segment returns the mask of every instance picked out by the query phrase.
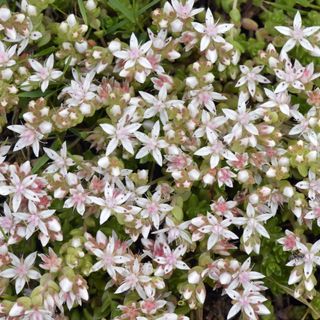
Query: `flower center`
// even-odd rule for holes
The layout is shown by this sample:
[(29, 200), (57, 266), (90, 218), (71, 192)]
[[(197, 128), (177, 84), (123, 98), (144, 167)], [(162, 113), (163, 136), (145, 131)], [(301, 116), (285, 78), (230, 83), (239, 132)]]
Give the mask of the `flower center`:
[(47, 69), (48, 68), (41, 68), (39, 72), (38, 73), (39, 77), (43, 80), (45, 80), (49, 77), (49, 73)]
[(297, 29), (293, 31), (293, 37), (295, 40), (299, 40), (303, 39), (304, 35), (303, 34), (303, 30), (299, 29)]
[(174, 253), (170, 253), (166, 258), (168, 264), (171, 265), (175, 265), (176, 261), (176, 257), (175, 257)]
[(149, 214), (154, 214), (158, 212), (158, 205), (155, 203), (150, 203), (152, 204), (148, 205), (147, 210)]
[(217, 35), (217, 29), (216, 25), (212, 24), (209, 25), (208, 24), (206, 30), (208, 35), (210, 36), (214, 36)]
[(138, 48), (134, 48), (132, 49), (131, 49), (129, 53), (130, 59), (135, 60), (139, 58), (140, 54), (140, 50)]
[(25, 264), (22, 264), (18, 266), (16, 270), (17, 273), (19, 277), (25, 276), (27, 274), (27, 270), (25, 266), (23, 265)]

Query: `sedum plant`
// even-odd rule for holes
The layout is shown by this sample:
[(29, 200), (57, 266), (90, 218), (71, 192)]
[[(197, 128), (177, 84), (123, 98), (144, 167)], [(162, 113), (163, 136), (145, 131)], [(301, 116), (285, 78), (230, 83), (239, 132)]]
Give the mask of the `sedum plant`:
[(320, 48), (319, 3), (315, 1), (215, 1), (208, 6), (189, 0), (154, 1), (94, 0), (65, 2), (57, 0), (0, 1), (0, 132), (0, 320), (104, 320), (300, 319), (320, 319), (320, 294), (318, 280), (320, 261), (320, 97), (319, 66)]

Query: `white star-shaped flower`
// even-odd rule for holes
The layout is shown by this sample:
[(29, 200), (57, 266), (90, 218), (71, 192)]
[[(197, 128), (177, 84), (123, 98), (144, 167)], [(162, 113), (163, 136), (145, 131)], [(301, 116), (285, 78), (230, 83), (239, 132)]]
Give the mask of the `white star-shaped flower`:
[(299, 44), (305, 49), (312, 52), (314, 49), (314, 47), (307, 38), (312, 35), (320, 29), (320, 26), (316, 26), (304, 28), (302, 26), (302, 21), (301, 16), (298, 10), (294, 18), (293, 25), (293, 29), (283, 26), (276, 26), (275, 29), (282, 34), (289, 37), (289, 38), (283, 47), (281, 53), (289, 52), (291, 50), (298, 44)]

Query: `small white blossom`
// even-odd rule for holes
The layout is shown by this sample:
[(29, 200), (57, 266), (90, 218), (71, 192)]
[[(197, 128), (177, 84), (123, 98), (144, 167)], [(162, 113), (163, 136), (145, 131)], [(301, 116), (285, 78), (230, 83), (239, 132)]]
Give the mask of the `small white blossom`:
[(251, 69), (248, 67), (244, 65), (240, 65), (240, 69), (242, 73), (241, 77), (238, 81), (235, 86), (238, 87), (242, 86), (246, 84), (249, 92), (252, 97), (255, 96), (256, 90), (256, 84), (259, 83), (267, 84), (271, 81), (259, 73), (263, 70), (264, 66), (257, 66)]
[(175, 268), (183, 270), (188, 270), (190, 269), (186, 263), (181, 260), (181, 256), (184, 255), (185, 251), (186, 251), (186, 247), (182, 245), (178, 246), (175, 250), (171, 250), (171, 249), (168, 244), (165, 243), (163, 246), (163, 256), (156, 256), (154, 260), (160, 265), (155, 273), (155, 275), (161, 275), (170, 273)]
[(214, 21), (214, 18), (210, 9), (209, 7), (206, 12), (206, 17), (205, 26), (197, 22), (193, 22), (192, 24), (196, 31), (203, 35), (202, 36), (200, 44), (200, 51), (203, 51), (207, 49), (210, 44), (211, 41), (219, 43), (223, 43), (226, 41), (225, 40), (221, 35), (225, 33), (231, 29), (231, 28), (235, 25), (226, 23), (224, 24), (218, 24), (220, 23)]
[(314, 265), (316, 265), (320, 266), (320, 240), (317, 240), (311, 247), (311, 248), (298, 241), (297, 244), (297, 248), (298, 250), (301, 254), (301, 258), (297, 259), (293, 259), (286, 264), (288, 266), (296, 266), (303, 265), (304, 274), (306, 279), (308, 279), (312, 274)]
[(28, 123), (24, 125), (11, 125), (7, 127), (9, 129), (19, 134), (20, 135), (18, 140), (15, 145), (13, 151), (17, 151), (29, 146), (31, 146), (34, 153), (37, 157), (39, 154), (40, 144), (40, 140), (45, 136), (32, 127), (31, 127)]
[(289, 52), (291, 50), (298, 44), (299, 44), (305, 49), (310, 52), (314, 51), (314, 47), (307, 38), (320, 30), (320, 26), (309, 27), (305, 28), (302, 27), (302, 21), (301, 16), (299, 11), (297, 11), (293, 23), (293, 29), (283, 26), (276, 26), (275, 29), (282, 34), (289, 37), (289, 38), (282, 48), (281, 53)]
[(37, 252), (33, 252), (24, 259), (23, 256), (19, 259), (15, 254), (9, 253), (11, 260), (11, 266), (8, 268), (0, 272), (0, 277), (7, 278), (13, 278), (15, 281), (15, 289), (17, 294), (20, 293), (29, 279), (37, 280), (41, 277), (40, 273), (34, 269), (33, 270), (33, 265), (37, 256)]
[(167, 147), (168, 145), (165, 140), (161, 139), (159, 139), (160, 129), (160, 124), (158, 120), (154, 125), (151, 131), (151, 137), (141, 132), (137, 131), (136, 130), (135, 135), (139, 141), (143, 143), (144, 146), (140, 149), (136, 155), (136, 159), (140, 159), (151, 153), (153, 157), (159, 166), (162, 166), (162, 155), (160, 149), (163, 148)]
[(58, 171), (65, 176), (66, 174), (67, 176), (68, 169), (69, 167), (74, 165), (75, 163), (72, 159), (67, 156), (67, 147), (66, 142), (64, 142), (61, 147), (60, 154), (53, 150), (48, 148), (43, 148), (45, 152), (50, 159), (54, 161), (53, 163), (46, 168), (44, 172), (47, 173), (54, 173)]
[[(29, 63), (34, 71), (36, 71), (36, 73), (28, 78), (28, 82), (33, 83), (33, 82), (38, 83), (40, 83), (41, 91), (45, 92), (49, 85), (49, 81), (55, 80), (62, 76), (63, 72), (55, 69), (53, 69), (54, 63), (54, 56), (55, 55), (51, 54), (44, 63), (44, 65), (41, 64), (37, 61), (33, 59), (29, 59)], [(22, 86), (24, 85), (23, 83)]]

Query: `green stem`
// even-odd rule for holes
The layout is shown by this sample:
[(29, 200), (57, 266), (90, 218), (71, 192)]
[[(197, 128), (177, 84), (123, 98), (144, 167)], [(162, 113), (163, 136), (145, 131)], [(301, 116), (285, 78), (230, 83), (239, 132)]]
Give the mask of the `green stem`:
[(234, 0), (233, 3), (232, 9), (235, 10), (233, 9), (237, 9), (237, 6), (238, 0)]
[(196, 312), (196, 320), (203, 320), (203, 307), (201, 307), (197, 309)]

